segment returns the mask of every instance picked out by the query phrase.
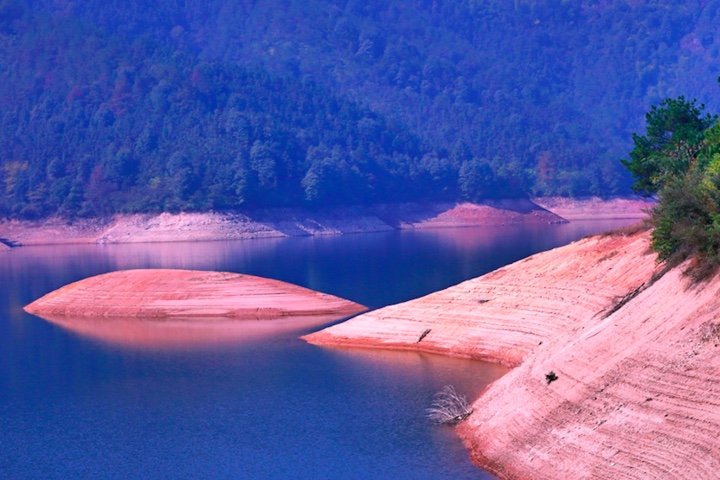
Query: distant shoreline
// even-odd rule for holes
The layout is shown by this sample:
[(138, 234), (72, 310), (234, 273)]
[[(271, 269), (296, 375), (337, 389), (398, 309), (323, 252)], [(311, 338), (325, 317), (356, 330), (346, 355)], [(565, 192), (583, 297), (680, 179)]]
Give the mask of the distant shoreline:
[(579, 197), (575, 198), (559, 197), (545, 197), (531, 199), (538, 205), (569, 221), (582, 220), (616, 219), (633, 218), (642, 219), (647, 217), (650, 209), (654, 207), (656, 201), (636, 196), (626, 196), (604, 199), (597, 197)]
[(444, 202), (387, 204), (339, 207), (317, 210), (308, 210), (297, 208), (283, 208), (225, 212), (140, 214), (119, 214), (108, 217), (70, 220), (54, 216), (40, 221), (16, 220), (0, 220), (0, 251), (8, 251), (10, 246), (66, 244), (147, 243), (153, 242), (208, 241), (375, 232), (396, 230), (505, 225), (562, 223), (580, 219), (643, 218), (648, 215), (644, 212), (654, 204), (638, 197), (621, 197), (606, 199), (594, 198), (559, 198), (490, 200), (477, 203)]

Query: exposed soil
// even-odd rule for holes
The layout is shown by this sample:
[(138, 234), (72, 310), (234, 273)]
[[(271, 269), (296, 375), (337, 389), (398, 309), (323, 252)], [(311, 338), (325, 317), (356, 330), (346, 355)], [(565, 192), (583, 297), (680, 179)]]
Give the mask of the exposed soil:
[(36, 222), (12, 220), (0, 221), (0, 237), (18, 245), (73, 243), (117, 243), (224, 240), (273, 237), (319, 235), (384, 231), (412, 228), (432, 228), (531, 223), (557, 223), (565, 220), (529, 201), (520, 199), (490, 201), (477, 204), (461, 203), (403, 204), (345, 207), (314, 211), (298, 209), (268, 209), (249, 212), (227, 212), (117, 215), (109, 218), (68, 220), (60, 218), (52, 218)]
[(590, 478), (636, 479), (665, 478), (715, 478), (720, 470), (720, 287), (720, 277), (695, 285), (677, 267), (654, 281), (663, 267), (649, 249), (649, 231), (629, 235), (597, 236), (539, 254), (460, 285), (412, 301), (370, 312), (306, 337), (312, 343), (331, 346), (357, 346), (419, 350), (500, 362), (517, 368), (489, 386), (473, 404), (474, 413), (458, 429), (477, 464), (505, 479)]
[(402, 229), (423, 229), (480, 226), (491, 226), (536, 223), (564, 223), (566, 220), (526, 199), (508, 199), (504, 200), (490, 200), (480, 203), (391, 204), (374, 206), (373, 210), (380, 219), (395, 228)]
[(579, 197), (575, 198), (557, 197), (544, 197), (532, 199), (538, 205), (570, 221), (576, 220), (603, 219), (619, 219), (623, 218), (638, 219), (646, 218), (649, 212), (655, 205), (655, 200), (639, 197), (619, 197), (608, 199), (603, 199), (599, 197)]
[[(539, 345), (547, 343), (561, 333), (586, 327), (586, 319), (595, 317), (610, 309), (620, 299), (647, 281), (656, 269), (655, 256), (649, 253), (648, 234), (631, 236), (593, 237), (576, 242), (568, 246), (541, 253), (479, 277), (411, 301), (375, 310), (306, 337), (312, 343), (324, 345), (363, 346), (420, 350), (501, 363), (513, 367), (522, 363)], [(428, 328), (429, 332), (420, 342), (420, 337)]]
[(25, 307), (26, 312), (43, 317), (119, 317), (128, 318), (211, 317), (223, 317), (264, 319), (291, 316), (335, 315), (340, 318), (364, 311), (366, 307), (340, 298), (276, 280), (234, 273), (160, 269), (118, 271), (92, 277), (67, 285), (44, 296)]

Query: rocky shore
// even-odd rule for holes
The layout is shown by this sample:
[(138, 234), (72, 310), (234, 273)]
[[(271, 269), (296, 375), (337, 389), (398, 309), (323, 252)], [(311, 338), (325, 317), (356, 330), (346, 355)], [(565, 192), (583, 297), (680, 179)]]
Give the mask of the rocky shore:
[[(4, 250), (2, 241), (15, 245), (27, 245), (77, 243), (123, 243), (227, 240), (275, 237), (341, 234), (411, 229), (506, 225), (536, 223), (557, 223), (567, 221), (563, 216), (526, 199), (490, 200), (479, 203), (413, 203), (344, 207), (321, 210), (286, 209), (267, 209), (242, 212), (177, 213), (117, 215), (105, 218), (77, 219), (50, 218), (39, 221), (0, 220), (0, 251)], [(639, 199), (589, 200), (585, 199), (576, 204), (587, 218), (626, 218), (630, 215), (642, 218), (645, 202)], [(555, 201), (567, 216), (573, 215), (573, 200)]]
[(504, 479), (590, 478), (715, 478), (720, 468), (720, 371), (720, 318), (720, 277), (697, 285), (682, 273), (682, 266), (666, 272), (649, 248), (649, 231), (627, 232), (589, 238), (534, 256), (472, 280), (419, 299), (373, 311), (305, 337), (307, 341), (319, 345), (419, 350), (502, 363), (516, 368), (489, 386), (473, 404), (474, 413), (457, 428), (477, 464)]

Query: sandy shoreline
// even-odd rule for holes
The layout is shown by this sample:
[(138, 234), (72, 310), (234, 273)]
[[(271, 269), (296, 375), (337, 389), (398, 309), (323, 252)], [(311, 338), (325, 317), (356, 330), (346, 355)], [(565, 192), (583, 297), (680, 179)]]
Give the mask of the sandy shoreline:
[[(591, 318), (612, 307), (616, 301), (646, 282), (656, 268), (654, 255), (648, 255), (649, 241), (646, 235), (630, 237), (593, 237), (535, 255), (484, 275), (420, 298), (374, 310), (332, 327), (306, 336), (306, 340), (318, 345), (403, 349), (423, 351), (499, 363), (511, 367), (519, 366), (541, 345), (569, 329), (574, 329), (584, 318)], [(419, 336), (428, 329), (430, 333), (418, 343)], [(616, 255), (619, 248), (625, 255)]]
[(126, 243), (235, 240), (240, 239), (378, 232), (402, 229), (418, 229), (525, 224), (532, 223), (557, 223), (580, 218), (643, 218), (648, 203), (638, 198), (622, 198), (603, 200), (597, 199), (543, 199), (550, 209), (526, 199), (490, 200), (480, 203), (413, 203), (344, 207), (314, 211), (298, 209), (267, 209), (248, 212), (230, 212), (139, 214), (123, 214), (105, 218), (69, 220), (55, 217), (37, 221), (0, 220), (0, 251), (6, 251), (8, 246), (81, 243)]
[(656, 203), (652, 200), (636, 196), (634, 197), (619, 197), (611, 199), (604, 199), (597, 197), (566, 198), (562, 197), (546, 197), (532, 199), (536, 204), (570, 221), (578, 220), (623, 219), (642, 219), (647, 217), (649, 212)]
[[(335, 347), (356, 346), (426, 351), (499, 362), (516, 368), (489, 386), (473, 404), (474, 413), (457, 429), (478, 465), (505, 479), (583, 478), (666, 478), (675, 474), (683, 478), (715, 478), (720, 465), (720, 357), (717, 353), (720, 343), (720, 277), (699, 285), (691, 284), (678, 267), (653, 280), (663, 267), (649, 249), (649, 232), (635, 234), (591, 237), (529, 258), (445, 290), (415, 300), (373, 311), (305, 337), (311, 343)], [(551, 371), (558, 377), (550, 384), (545, 379)], [(418, 343), (420, 335), (429, 328), (429, 334)]]

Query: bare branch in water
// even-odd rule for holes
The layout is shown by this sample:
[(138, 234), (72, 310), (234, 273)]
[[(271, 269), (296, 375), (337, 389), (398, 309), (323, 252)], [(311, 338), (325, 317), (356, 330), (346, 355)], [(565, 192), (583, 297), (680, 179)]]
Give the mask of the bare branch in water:
[(448, 385), (435, 395), (432, 407), (427, 409), (429, 419), (439, 424), (450, 425), (455, 425), (466, 419), (473, 411), (468, 404), (466, 398), (458, 393), (453, 386)]

